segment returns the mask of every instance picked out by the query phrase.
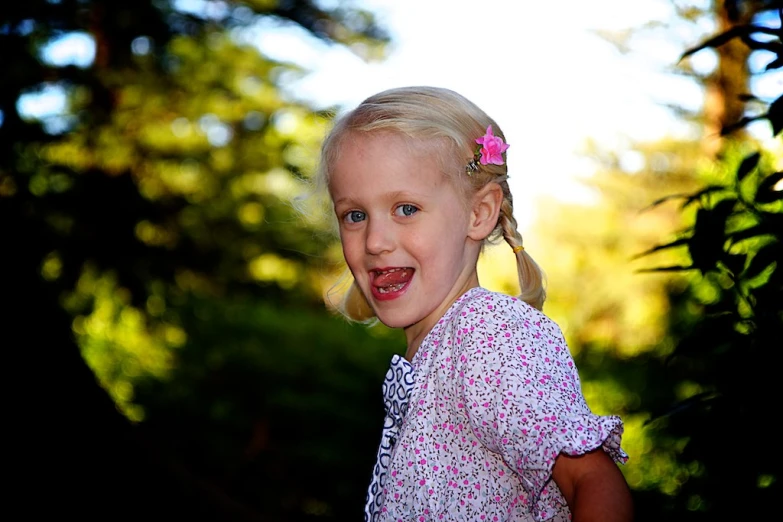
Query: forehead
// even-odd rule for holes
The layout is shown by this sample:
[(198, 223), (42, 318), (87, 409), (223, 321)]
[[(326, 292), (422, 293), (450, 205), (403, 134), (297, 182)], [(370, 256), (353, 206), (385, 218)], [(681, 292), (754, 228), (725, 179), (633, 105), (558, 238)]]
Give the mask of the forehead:
[(354, 183), (365, 181), (379, 182), (396, 180), (421, 184), (440, 185), (446, 182), (453, 183), (454, 163), (450, 149), (444, 140), (436, 139), (422, 140), (410, 138), (400, 133), (388, 131), (375, 131), (373, 132), (347, 132), (338, 142), (328, 168), (328, 184), (330, 191), (347, 179)]
[(337, 145), (337, 160), (344, 156), (354, 153), (362, 158), (371, 161), (382, 156), (397, 157), (401, 159), (408, 158), (413, 158), (417, 159), (440, 156), (441, 145), (435, 140), (419, 140), (411, 138), (398, 132), (383, 130), (369, 132), (349, 131), (342, 136)]

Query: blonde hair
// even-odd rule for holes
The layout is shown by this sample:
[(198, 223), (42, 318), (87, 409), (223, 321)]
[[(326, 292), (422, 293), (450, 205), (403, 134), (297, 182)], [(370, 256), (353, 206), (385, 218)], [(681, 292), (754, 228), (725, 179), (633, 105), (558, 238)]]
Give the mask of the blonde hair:
[[(497, 224), (484, 243), (493, 242), (502, 237), (515, 252), (520, 289), (519, 298), (538, 309), (542, 309), (545, 298), (543, 274), (538, 265), (523, 248), (523, 239), (517, 228), (517, 223), (513, 215), (513, 201), (507, 181), (507, 165), (479, 165), (478, 170), (468, 175), (465, 167), (472, 158), (476, 148), (476, 138), (483, 136), (488, 126), (492, 126), (495, 135), (506, 141), (502, 131), (495, 121), (473, 103), (456, 92), (444, 88), (415, 86), (385, 90), (366, 99), (354, 109), (337, 120), (322, 144), (320, 161), (315, 181), (324, 191), (328, 186), (331, 169), (339, 156), (345, 138), (351, 133), (393, 132), (413, 140), (437, 142), (442, 167), (467, 194), (473, 194), (489, 183), (497, 183), (502, 189), (503, 199)], [(369, 321), (376, 316), (348, 272), (351, 286), (338, 303), (330, 303), (347, 318), (357, 321)]]

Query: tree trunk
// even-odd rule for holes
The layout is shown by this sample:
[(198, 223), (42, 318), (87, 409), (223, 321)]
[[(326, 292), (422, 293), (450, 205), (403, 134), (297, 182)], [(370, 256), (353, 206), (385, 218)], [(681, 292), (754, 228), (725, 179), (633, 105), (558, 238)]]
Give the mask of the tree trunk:
[[(705, 127), (703, 145), (706, 153), (714, 158), (721, 153), (725, 145), (725, 141), (721, 134), (721, 130), (738, 122), (744, 115), (745, 105), (740, 96), (749, 93), (749, 72), (748, 61), (751, 51), (741, 40), (735, 38), (715, 49), (718, 59), (717, 68), (705, 81), (704, 123)], [(731, 10), (726, 6), (724, 0), (713, 0), (713, 10), (716, 22), (716, 34), (722, 33), (737, 25), (749, 24), (756, 9)], [(738, 129), (731, 134), (737, 139), (746, 136), (746, 130)]]

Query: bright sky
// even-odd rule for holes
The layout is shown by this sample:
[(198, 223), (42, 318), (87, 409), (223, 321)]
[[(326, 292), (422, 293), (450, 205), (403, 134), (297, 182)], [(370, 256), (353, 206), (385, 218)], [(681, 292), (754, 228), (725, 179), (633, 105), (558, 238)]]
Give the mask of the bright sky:
[[(537, 212), (535, 203), (544, 193), (575, 201), (587, 197), (577, 178), (589, 175), (595, 166), (578, 153), (588, 139), (621, 153), (632, 140), (653, 140), (663, 136), (684, 136), (690, 128), (670, 115), (661, 102), (675, 102), (697, 110), (703, 98), (699, 88), (687, 79), (668, 74), (686, 47), (715, 32), (713, 27), (677, 27), (677, 40), (651, 31), (633, 41), (633, 54), (623, 55), (614, 46), (596, 35), (596, 31), (621, 32), (659, 21), (673, 20), (672, 0), (562, 0), (556, 3), (504, 0), (354, 0), (356, 4), (373, 12), (392, 38), (386, 61), (368, 64), (343, 47), (326, 45), (299, 28), (285, 27), (267, 17), (237, 37), (255, 44), (269, 57), (300, 64), (311, 72), (304, 79), (285, 85), (292, 96), (308, 100), (317, 107), (338, 106), (349, 109), (371, 94), (395, 86), (426, 84), (451, 88), (470, 98), (492, 116), (503, 129), (511, 146), (508, 155), (511, 188), (515, 198), (515, 215), (524, 228)], [(94, 58), (94, 41), (85, 33), (71, 33), (49, 45), (44, 54), (51, 63), (89, 66)], [(34, 117), (65, 112), (64, 92), (56, 87), (20, 98), (20, 111)], [(177, 8), (207, 17), (224, 17), (226, 5), (219, 1), (175, 0)], [(754, 93), (776, 97), (783, 89), (783, 73), (763, 76), (767, 89), (754, 85)], [(715, 63), (715, 55), (709, 49), (691, 57), (693, 68), (706, 73)], [(45, 121), (56, 132), (62, 118)], [(339, 0), (319, 0), (322, 6), (337, 5)], [(708, 6), (712, 0), (691, 0)]]
[[(474, 101), (500, 124), (511, 146), (508, 155), (511, 189), (515, 196), (516, 216), (522, 226), (533, 217), (537, 196), (546, 193), (576, 200), (585, 196), (575, 178), (591, 173), (592, 165), (577, 153), (588, 138), (617, 149), (627, 145), (628, 139), (653, 139), (666, 135), (681, 135), (688, 131), (657, 102), (672, 99), (698, 108), (703, 95), (690, 81), (661, 74), (664, 69), (674, 66), (684, 49), (676, 42), (657, 40), (640, 41), (632, 59), (619, 53), (614, 46), (594, 34), (594, 30), (621, 31), (672, 16), (669, 0), (567, 0), (553, 3), (500, 0), (359, 0), (358, 4), (376, 13), (380, 23), (390, 31), (392, 40), (388, 59), (381, 63), (368, 64), (346, 50), (327, 47), (297, 31), (270, 31), (272, 23), (259, 26), (257, 44), (268, 55), (299, 63), (314, 72), (291, 86), (294, 94), (322, 106), (336, 104), (350, 108), (375, 92), (394, 86), (426, 84), (452, 88)], [(708, 68), (713, 57), (705, 52), (700, 65)]]

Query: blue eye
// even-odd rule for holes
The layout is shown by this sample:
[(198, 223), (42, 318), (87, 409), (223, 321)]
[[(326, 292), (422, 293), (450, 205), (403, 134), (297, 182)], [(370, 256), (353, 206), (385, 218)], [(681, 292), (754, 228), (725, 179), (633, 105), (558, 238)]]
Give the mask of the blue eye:
[(344, 217), (344, 221), (348, 223), (356, 223), (362, 221), (366, 218), (366, 214), (364, 212), (356, 210), (347, 212)]
[(395, 210), (395, 214), (399, 216), (403, 216), (407, 217), (412, 215), (416, 213), (419, 209), (415, 206), (410, 204), (404, 204), (399, 206)]

